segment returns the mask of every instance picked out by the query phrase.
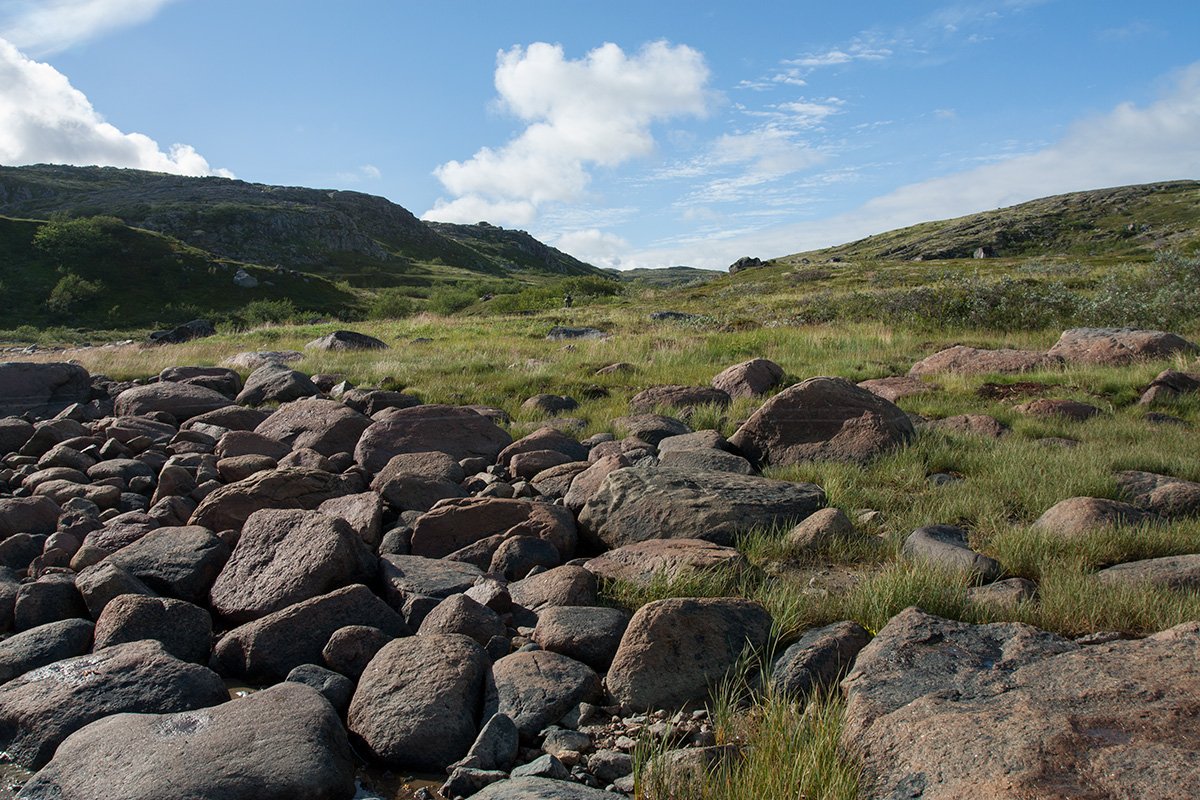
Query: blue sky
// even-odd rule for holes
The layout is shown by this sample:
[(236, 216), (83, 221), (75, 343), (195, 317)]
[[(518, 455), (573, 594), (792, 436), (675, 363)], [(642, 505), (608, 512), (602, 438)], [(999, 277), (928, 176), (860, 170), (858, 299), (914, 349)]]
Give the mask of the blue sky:
[(741, 255), (771, 257), (842, 242), (916, 222), (957, 216), (1061, 192), (1162, 180), (1200, 178), (1200, 3), (1159, 0), (988, 0), (932, 2), (609, 3), (354, 0), (0, 0), (0, 163), (104, 164), (380, 194), (426, 218), (519, 227), (592, 263), (616, 267), (687, 265), (722, 269)]

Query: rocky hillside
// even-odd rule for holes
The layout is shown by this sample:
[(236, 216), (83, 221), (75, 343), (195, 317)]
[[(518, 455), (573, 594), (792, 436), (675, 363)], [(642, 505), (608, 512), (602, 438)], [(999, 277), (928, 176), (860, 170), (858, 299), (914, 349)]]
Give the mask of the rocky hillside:
[(1200, 244), (1200, 181), (1175, 181), (1055, 195), (1002, 209), (941, 221), (929, 222), (881, 234), (834, 247), (792, 255), (778, 261), (853, 259), (916, 260), (972, 258), (977, 253), (989, 257), (1026, 257), (1056, 255), (1140, 257), (1165, 249), (1189, 250)]
[(407, 210), (383, 198), (363, 193), (265, 185), (214, 177), (196, 178), (117, 168), (39, 165), (22, 167), (0, 167), (0, 215), (43, 220), (55, 214), (77, 216), (111, 215), (134, 227), (162, 233), (224, 259), (329, 274), (361, 286), (430, 285), (429, 273), (448, 267), (491, 276), (599, 274), (599, 270), (543, 244), (521, 231), (508, 231), (490, 226), (443, 226), (424, 223)]

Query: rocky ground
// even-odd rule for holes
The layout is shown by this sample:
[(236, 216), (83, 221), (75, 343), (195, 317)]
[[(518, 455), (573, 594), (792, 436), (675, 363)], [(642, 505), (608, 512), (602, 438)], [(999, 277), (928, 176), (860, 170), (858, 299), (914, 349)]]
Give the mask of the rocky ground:
[[(778, 392), (783, 369), (761, 358), (733, 365), (704, 386), (657, 386), (636, 397), (616, 430), (579, 441), (550, 424), (514, 440), (499, 408), (423, 404), (401, 392), (359, 387), (289, 368), (285, 354), (244, 354), (233, 368), (178, 366), (140, 384), (115, 382), (70, 363), (0, 363), (0, 626), (12, 633), (0, 643), (0, 750), (31, 774), (18, 798), (343, 798), (375, 796), (355, 781), (362, 763), (401, 772), (444, 773), (446, 798), (599, 798), (634, 794), (633, 753), (639, 742), (657, 742), (655, 769), (687, 771), (739, 756), (736, 743), (719, 740), (708, 709), (712, 689), (754, 653), (770, 659), (773, 688), (797, 699), (840, 681), (848, 706), (842, 745), (864, 768), (868, 797), (1199, 797), (1200, 623), (1187, 623), (1139, 641), (1103, 636), (1074, 641), (1018, 623), (970, 625), (907, 609), (874, 635), (849, 620), (814, 629), (772, 654), (772, 614), (742, 598), (668, 598), (628, 611), (601, 602), (603, 580), (640, 585), (688, 571), (737, 573), (748, 568), (736, 538), (750, 528), (784, 526), (797, 549), (856, 531), (818, 485), (763, 478), (760, 468), (823, 459), (862, 464), (913, 440), (915, 423), (893, 401), (928, 388), (936, 374), (1022, 372), (1051, 362), (1117, 364), (1196, 351), (1194, 345), (1170, 334), (1119, 329), (1068, 330), (1049, 354), (951, 348), (917, 363), (909, 375), (860, 384), (816, 376)], [(1168, 475), (1129, 471), (1118, 476), (1128, 501), (1075, 497), (1048, 509), (1037, 525), (1071, 538), (1099, 525), (1192, 515), (1200, 511), (1200, 485)], [(1004, 603), (1037, 592), (1029, 581), (1004, 579), (1004, 565), (970, 548), (964, 530), (930, 524), (907, 537), (907, 557), (972, 575), (979, 598)], [(1113, 565), (1098, 581), (1190, 588), (1200, 584), (1200, 554)], [(726, 402), (741, 395), (770, 398), (728, 439), (651, 409)], [(1200, 375), (1168, 370), (1147, 390), (1145, 402), (1197, 391)], [(1022, 412), (1086, 418), (1098, 408), (1037, 397)], [(981, 414), (928, 423), (999, 437), (1005, 426)], [(550, 415), (570, 408), (569, 398), (540, 394), (526, 402)], [(325, 347), (373, 346), (346, 335)]]

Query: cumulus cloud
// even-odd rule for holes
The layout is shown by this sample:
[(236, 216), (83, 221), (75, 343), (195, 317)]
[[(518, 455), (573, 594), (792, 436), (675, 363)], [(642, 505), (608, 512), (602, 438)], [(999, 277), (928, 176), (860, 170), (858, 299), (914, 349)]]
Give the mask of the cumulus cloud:
[(213, 170), (207, 161), (190, 145), (174, 144), (165, 153), (151, 137), (136, 133), (124, 133), (109, 123), (96, 111), (83, 93), (74, 88), (66, 77), (49, 65), (28, 59), (9, 42), (0, 38), (0, 164), (13, 165), (49, 163), (127, 167), (186, 175), (219, 175), (233, 177), (227, 170)]
[(598, 228), (567, 233), (556, 238), (551, 242), (554, 247), (593, 265), (605, 268), (621, 268), (624, 258), (632, 249), (630, 242), (614, 233), (602, 232)]
[(1200, 61), (1177, 73), (1172, 89), (1162, 98), (1143, 107), (1125, 102), (1107, 113), (1075, 122), (1060, 141), (1043, 149), (965, 171), (908, 185), (871, 200), (855, 210), (823, 220), (768, 228), (750, 234), (730, 237), (723, 231), (707, 232), (708, 238), (670, 248), (631, 253), (622, 263), (663, 266), (681, 263), (699, 267), (723, 268), (741, 255), (777, 256), (833, 245), (925, 221), (957, 217), (1061, 193), (1141, 183), (1200, 177), (1200, 172)]
[(0, 0), (0, 37), (24, 51), (43, 55), (59, 51), (83, 41), (112, 30), (145, 22), (157, 14), (160, 9), (174, 0)]
[(573, 61), (565, 58), (562, 46), (540, 43), (499, 52), (495, 80), (500, 106), (528, 124), (524, 131), (501, 148), (482, 147), (470, 160), (444, 163), (434, 173), (455, 199), (440, 199), (424, 218), (452, 222), (472, 222), (483, 219), (503, 224), (524, 224), (533, 219), (544, 204), (580, 201), (585, 195), (592, 166), (614, 166), (654, 151), (655, 143), (650, 129), (653, 123), (682, 115), (704, 115), (710, 98), (705, 88), (710, 73), (701, 54), (692, 48), (660, 41), (647, 45), (632, 57), (610, 42)]

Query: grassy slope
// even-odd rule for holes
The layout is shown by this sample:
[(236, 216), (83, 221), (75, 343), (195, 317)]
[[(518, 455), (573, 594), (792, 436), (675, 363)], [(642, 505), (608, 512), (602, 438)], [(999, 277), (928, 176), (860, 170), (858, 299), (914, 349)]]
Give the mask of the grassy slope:
[[(168, 327), (202, 316), (215, 318), (236, 313), (251, 301), (290, 302), (296, 309), (306, 309), (319, 314), (345, 314), (358, 300), (354, 294), (324, 278), (309, 274), (278, 273), (271, 269), (219, 259), (165, 236), (126, 227), (112, 229), (116, 247), (72, 269), (84, 280), (100, 283), (100, 292), (62, 314), (51, 311), (45, 303), (63, 275), (55, 261), (32, 244), (41, 222), (0, 217), (0, 279), (6, 302), (0, 306), (0, 328), (63, 326), (119, 329)], [(259, 279), (259, 286), (244, 290), (233, 285), (233, 277), (239, 266)]]
[(1006, 208), (944, 221), (924, 223), (822, 250), (802, 252), (776, 260), (790, 263), (836, 259), (926, 259), (971, 258), (976, 248), (987, 247), (1003, 258), (1055, 255), (1096, 256), (1105, 255), (1130, 259), (1144, 258), (1161, 249), (1191, 249), (1200, 243), (1200, 181), (1176, 181), (1057, 195)]

